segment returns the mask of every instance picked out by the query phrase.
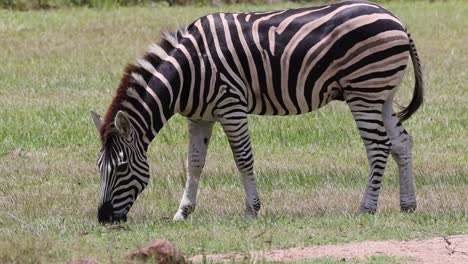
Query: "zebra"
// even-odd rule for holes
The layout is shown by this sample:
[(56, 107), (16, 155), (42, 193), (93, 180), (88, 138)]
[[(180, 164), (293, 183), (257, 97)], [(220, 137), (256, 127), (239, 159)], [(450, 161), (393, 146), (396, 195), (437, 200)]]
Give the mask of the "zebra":
[[(334, 100), (347, 102), (366, 148), (370, 172), (358, 213), (376, 213), (387, 158), (391, 154), (398, 165), (400, 184), (400, 208), (403, 212), (416, 210), (416, 199), (412, 169), (412, 138), (402, 125), (423, 104), (423, 83), (420, 60), (413, 41), (407, 29), (397, 17), (379, 5), (364, 1), (345, 1), (319, 6), (264, 12), (216, 13), (201, 17), (186, 27), (173, 32), (162, 33), (160, 42), (150, 46), (144, 55), (126, 67), (115, 95), (104, 117), (91, 111), (92, 119), (99, 132), (102, 145), (97, 162), (101, 177), (98, 210), (98, 220), (103, 223), (126, 220), (128, 212), (139, 194), (143, 191), (149, 180), (148, 147), (165, 123), (176, 113), (188, 119), (189, 138), (185, 189), (174, 220), (184, 220), (195, 210), (198, 187), (213, 127), (216, 122), (220, 123), (227, 137), (245, 189), (245, 218), (253, 218), (258, 214), (261, 205), (254, 175), (254, 161), (249, 133), (248, 115), (297, 115), (313, 111)], [(405, 72), (410, 57), (412, 61), (415, 78), (413, 96), (409, 104), (397, 114), (393, 108), (393, 98)]]

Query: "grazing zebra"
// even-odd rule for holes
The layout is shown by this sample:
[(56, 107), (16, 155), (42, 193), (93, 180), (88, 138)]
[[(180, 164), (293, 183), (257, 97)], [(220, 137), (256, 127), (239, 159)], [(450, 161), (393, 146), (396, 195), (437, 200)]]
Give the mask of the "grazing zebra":
[[(125, 220), (129, 210), (149, 181), (149, 169), (147, 158), (148, 146), (169, 118), (178, 113), (188, 118), (189, 136), (186, 187), (174, 220), (185, 219), (195, 209), (198, 186), (214, 122), (219, 122), (228, 138), (237, 167), (241, 173), (246, 195), (246, 218), (254, 217), (261, 207), (254, 176), (253, 160), (247, 114), (268, 115), (296, 115), (313, 111), (333, 100), (346, 101), (352, 113), (367, 151), (370, 172), (359, 212), (375, 212), (387, 159), (391, 153), (398, 164), (400, 179), (400, 203), (402, 211), (414, 210), (416, 206), (411, 159), (412, 139), (401, 123), (412, 115), (423, 103), (423, 83), (419, 60), (414, 43), (402, 22), (388, 11), (376, 4), (362, 1), (345, 1), (327, 5), (277, 11), (241, 13), (218, 13), (202, 17), (185, 28), (174, 33), (164, 33), (160, 43), (151, 45), (146, 53), (135, 63), (127, 66), (115, 96), (104, 118), (92, 112), (93, 120), (100, 133), (102, 145), (97, 162), (102, 179), (99, 199), (98, 218), (101, 223)], [(397, 86), (402, 79), (410, 56), (416, 73), (413, 99), (397, 116), (392, 105)]]

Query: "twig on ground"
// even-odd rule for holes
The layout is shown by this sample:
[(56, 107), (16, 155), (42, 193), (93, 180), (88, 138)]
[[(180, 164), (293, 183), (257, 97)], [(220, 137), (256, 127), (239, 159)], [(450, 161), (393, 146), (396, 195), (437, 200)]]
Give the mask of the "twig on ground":
[(443, 236), (442, 237), (446, 244), (446, 249), (449, 250), (449, 254), (451, 255), (457, 253), (461, 254), (466, 255), (468, 256), (468, 252), (464, 251), (462, 251), (456, 250), (456, 245), (452, 246), (451, 247), (452, 243), (447, 237)]
[(5, 212), (6, 215), (15, 220), (26, 227), (27, 228), (31, 231), (36, 235), (39, 236), (39, 232), (32, 226), (28, 224), (24, 221), (13, 214), (8, 212)]
[(452, 244), (446, 236), (442, 236), (442, 237), (444, 240), (446, 244), (445, 248), (450, 251), (449, 252), (450, 255), (455, 253), (455, 250), (449, 246)]

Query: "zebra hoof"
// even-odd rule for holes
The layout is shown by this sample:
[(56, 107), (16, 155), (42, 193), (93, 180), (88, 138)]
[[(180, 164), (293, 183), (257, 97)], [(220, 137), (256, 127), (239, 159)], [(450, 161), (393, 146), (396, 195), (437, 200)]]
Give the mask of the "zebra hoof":
[(412, 204), (410, 205), (401, 205), (401, 212), (414, 212), (416, 210), (417, 206), (416, 204)]
[(174, 221), (179, 221), (187, 219), (187, 218), (190, 214), (194, 212), (195, 208), (195, 205), (186, 205), (179, 209), (178, 211), (173, 218)]
[(360, 215), (367, 214), (374, 215), (376, 212), (376, 208), (370, 209), (372, 208), (361, 208), (360, 210), (359, 208), (358, 214)]
[(188, 216), (184, 211), (179, 209), (177, 213), (174, 215), (173, 220), (174, 221), (181, 221), (186, 220)]
[(244, 216), (244, 219), (248, 220), (253, 219), (255, 219), (257, 216), (257, 214), (252, 212), (246, 212)]
[(185, 219), (182, 214), (178, 213), (176, 213), (173, 218), (173, 221), (181, 221), (185, 220)]

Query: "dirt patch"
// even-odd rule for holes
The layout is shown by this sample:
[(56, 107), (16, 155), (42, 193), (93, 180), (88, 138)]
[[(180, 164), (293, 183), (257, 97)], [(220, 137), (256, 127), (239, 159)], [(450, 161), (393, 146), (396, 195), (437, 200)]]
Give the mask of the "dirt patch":
[(183, 256), (181, 252), (168, 241), (164, 239), (159, 239), (151, 242), (142, 248), (137, 249), (131, 252), (127, 257), (132, 260), (136, 260), (149, 261), (153, 263), (164, 264), (182, 264), (186, 263), (185, 257)]
[[(399, 241), (395, 240), (379, 241), (369, 241), (346, 243), (331, 245), (300, 247), (267, 251), (254, 251), (247, 253), (214, 254), (205, 256), (206, 260), (221, 261), (230, 261), (234, 260), (238, 261), (247, 259), (254, 260), (283, 261), (298, 261), (310, 259), (326, 257), (343, 258), (353, 258), (364, 259), (373, 256), (388, 256), (401, 257), (413, 259), (417, 263), (468, 263), (468, 235), (455, 235), (457, 236), (439, 237), (423, 240), (415, 240)], [(199, 262), (203, 261), (203, 255), (198, 255), (191, 258), (192, 262)]]

